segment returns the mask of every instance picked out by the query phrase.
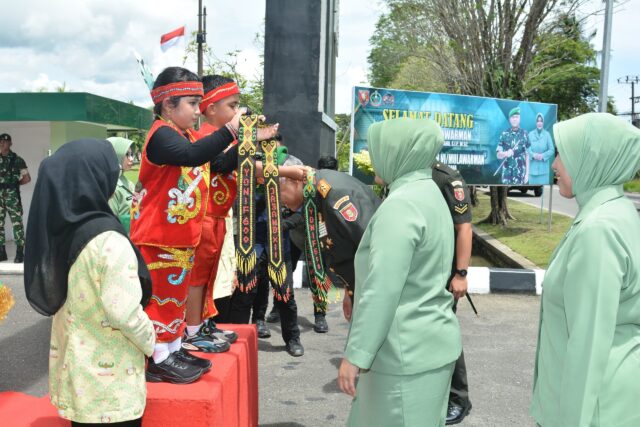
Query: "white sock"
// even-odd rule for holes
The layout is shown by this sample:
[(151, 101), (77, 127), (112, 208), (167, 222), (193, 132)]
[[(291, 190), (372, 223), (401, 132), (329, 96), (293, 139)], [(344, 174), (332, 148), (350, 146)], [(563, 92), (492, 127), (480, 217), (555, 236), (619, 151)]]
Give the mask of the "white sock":
[(169, 343), (168, 344), (168, 349), (169, 353), (173, 353), (180, 350), (181, 348), (182, 341), (181, 337), (180, 337), (175, 340)]
[(155, 363), (157, 364), (161, 363), (165, 360), (167, 359), (170, 354), (169, 347), (169, 343), (156, 343), (154, 347), (154, 351), (152, 357)]
[(200, 323), (200, 324), (195, 326), (187, 325), (186, 327), (188, 336), (194, 336), (202, 326), (203, 324), (204, 323)]

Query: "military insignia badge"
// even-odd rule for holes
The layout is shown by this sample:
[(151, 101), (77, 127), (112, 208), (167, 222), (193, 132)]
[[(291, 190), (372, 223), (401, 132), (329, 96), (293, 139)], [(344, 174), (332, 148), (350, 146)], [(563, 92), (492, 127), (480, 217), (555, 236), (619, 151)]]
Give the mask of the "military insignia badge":
[(339, 211), (343, 217), (346, 221), (353, 222), (357, 220), (358, 215), (358, 211), (354, 204), (350, 201), (349, 203), (339, 210)]
[(459, 188), (454, 188), (454, 195), (457, 201), (464, 201), (465, 197), (464, 189), (461, 187), (457, 187)]
[(367, 105), (369, 101), (369, 97), (370, 93), (369, 90), (364, 89), (360, 89), (358, 92), (358, 100), (362, 106), (366, 106)]
[(458, 214), (462, 215), (463, 214), (468, 210), (468, 204), (466, 203), (462, 204), (460, 204), (454, 207), (454, 211)]
[(321, 179), (318, 183), (317, 185), (317, 189), (323, 198), (326, 198), (332, 187), (331, 186), (325, 179)]
[(339, 210), (340, 206), (346, 202), (349, 201), (349, 196), (347, 195), (342, 197), (333, 205), (333, 207), (334, 209)]
[(371, 94), (370, 99), (371, 106), (377, 107), (381, 105), (382, 103), (382, 95), (377, 91), (375, 91)]
[(325, 221), (323, 219), (320, 213), (319, 216), (318, 229), (319, 237), (322, 238), (323, 238), (327, 236), (328, 234)]

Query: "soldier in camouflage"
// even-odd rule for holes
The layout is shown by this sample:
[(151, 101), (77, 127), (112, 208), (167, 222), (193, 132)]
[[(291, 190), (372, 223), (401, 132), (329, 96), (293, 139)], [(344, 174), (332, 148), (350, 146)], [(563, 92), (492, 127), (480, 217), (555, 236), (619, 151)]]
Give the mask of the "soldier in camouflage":
[(13, 232), (15, 241), (17, 248), (14, 263), (22, 263), (24, 254), (24, 229), (22, 219), (23, 214), (19, 186), (26, 184), (31, 180), (25, 161), (20, 157), (11, 151), (12, 141), (11, 136), (5, 133), (0, 136), (0, 261), (5, 261), (8, 259), (5, 247), (5, 216), (8, 214), (13, 226)]
[(528, 153), (530, 146), (527, 132), (520, 128), (520, 109), (516, 107), (509, 112), (509, 120), (511, 127), (502, 132), (496, 151), (498, 159), (503, 161), (501, 165), (502, 173), (502, 183), (508, 185), (520, 185), (527, 184), (528, 180), (530, 159)]

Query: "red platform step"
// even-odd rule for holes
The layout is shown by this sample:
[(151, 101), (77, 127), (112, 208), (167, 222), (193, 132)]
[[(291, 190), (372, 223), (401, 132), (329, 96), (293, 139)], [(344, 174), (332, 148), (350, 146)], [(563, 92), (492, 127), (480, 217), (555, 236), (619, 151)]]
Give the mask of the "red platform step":
[[(210, 427), (214, 426), (235, 427), (254, 427), (258, 425), (258, 386), (257, 337), (254, 325), (218, 325), (222, 328), (235, 330), (240, 336), (228, 352), (217, 354), (197, 354), (213, 361), (213, 368), (196, 383), (188, 385), (176, 385), (164, 383), (148, 383), (147, 405), (143, 419), (143, 427)], [(0, 420), (8, 426), (14, 427), (68, 427), (71, 423), (58, 417), (57, 411), (51, 404), (48, 396), (39, 398), (16, 392), (0, 392)]]

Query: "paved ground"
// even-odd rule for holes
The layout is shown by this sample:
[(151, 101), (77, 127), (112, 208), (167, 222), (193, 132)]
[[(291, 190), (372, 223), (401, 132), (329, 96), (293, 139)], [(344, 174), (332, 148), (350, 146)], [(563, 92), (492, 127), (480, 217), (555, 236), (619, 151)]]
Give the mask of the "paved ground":
[[(468, 370), (473, 410), (461, 426), (528, 426), (533, 424), (527, 414), (530, 396), (539, 306), (539, 298), (532, 296), (491, 294), (474, 296), (474, 301), (481, 315), (477, 319), (467, 304), (462, 304), (459, 311)], [(260, 393), (261, 397), (260, 418), (262, 426), (343, 426), (351, 404), (349, 397), (340, 393), (336, 383), (337, 367), (340, 362), (348, 325), (342, 318), (340, 304), (333, 304), (328, 315), (331, 331), (325, 335), (315, 334), (311, 328), (313, 318), (307, 292), (302, 291), (298, 298), (303, 329), (302, 341), (306, 351), (305, 357), (294, 359), (283, 352), (278, 328), (272, 327), (272, 338), (260, 342)]]
[[(472, 413), (460, 426), (533, 426), (527, 414), (530, 397), (539, 305), (539, 298), (534, 296), (489, 294), (473, 296), (481, 316), (476, 319), (468, 304), (462, 304), (459, 310), (473, 405)], [(284, 350), (279, 327), (271, 325), (273, 334), (270, 339), (260, 340), (259, 350), (260, 380), (260, 425), (266, 427), (343, 426), (349, 410), (350, 398), (339, 392), (336, 383), (337, 367), (340, 362), (348, 325), (342, 318), (340, 304), (331, 304), (328, 316), (331, 331), (327, 334), (315, 334), (312, 329), (312, 307), (309, 291), (297, 290), (303, 344), (307, 353), (302, 358), (291, 358)], [(16, 305), (0, 328), (0, 391), (15, 390), (42, 396), (47, 392), (47, 361), (50, 321), (31, 310), (24, 297), (21, 276), (0, 276), (0, 280), (12, 288), (17, 300)]]
[[(575, 217), (579, 209), (578, 202), (574, 199), (567, 199), (559, 195), (559, 187), (555, 186), (553, 188), (553, 195), (551, 199), (553, 213), (560, 213), (571, 217)], [(544, 209), (548, 209), (550, 198), (549, 186), (544, 186), (544, 194), (540, 197), (534, 197), (532, 190), (523, 196), (519, 191), (514, 190), (509, 192), (509, 197), (538, 208), (540, 208), (541, 200), (543, 198)], [(634, 204), (640, 213), (640, 194), (636, 193), (624, 193)]]
[[(553, 195), (551, 198), (552, 212), (558, 213), (573, 217), (577, 214), (579, 207), (575, 199), (567, 199), (561, 196), (560, 197), (558, 186), (553, 186)], [(513, 190), (509, 192), (509, 197), (530, 205), (540, 209), (541, 199), (543, 199), (544, 209), (547, 210), (549, 206), (550, 198), (550, 186), (544, 186), (543, 196), (539, 197), (535, 197), (532, 190), (523, 195), (520, 191)], [(545, 212), (545, 219), (547, 215)]]

